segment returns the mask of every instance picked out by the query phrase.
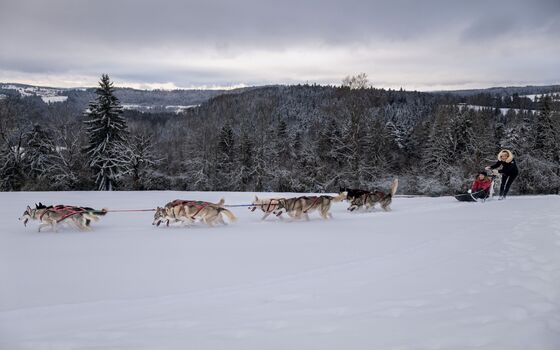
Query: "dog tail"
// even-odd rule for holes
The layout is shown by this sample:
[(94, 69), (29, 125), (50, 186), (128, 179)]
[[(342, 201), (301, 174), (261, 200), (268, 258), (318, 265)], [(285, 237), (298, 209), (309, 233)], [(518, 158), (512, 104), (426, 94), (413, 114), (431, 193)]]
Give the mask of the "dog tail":
[(398, 186), (398, 178), (395, 178), (392, 182), (390, 188), (390, 194), (392, 198), (395, 194), (397, 190)]
[(235, 222), (237, 219), (237, 218), (230, 210), (223, 208), (219, 208), (219, 212), (225, 214), (231, 222)]
[(337, 196), (333, 197), (333, 202), (340, 202), (347, 199), (347, 193), (348, 192), (344, 191)]

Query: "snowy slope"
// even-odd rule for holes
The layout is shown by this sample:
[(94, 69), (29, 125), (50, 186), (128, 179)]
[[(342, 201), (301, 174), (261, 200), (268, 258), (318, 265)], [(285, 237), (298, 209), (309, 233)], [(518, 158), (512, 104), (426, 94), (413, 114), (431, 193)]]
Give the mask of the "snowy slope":
[(40, 193), (0, 193), (1, 220), (0, 249), (0, 349), (419, 349), (528, 349), (551, 350), (560, 348), (560, 198), (556, 196), (513, 197), (503, 202), (460, 203), (451, 198), (396, 198), (391, 212), (347, 213), (345, 204), (334, 204), (332, 220), (323, 221), (314, 213), (310, 222), (282, 222), (273, 218), (261, 223), (259, 213), (251, 213), (245, 208), (232, 208), (240, 220), (227, 226), (208, 228), (199, 223), (193, 227), (158, 228), (151, 226), (152, 213), (110, 213), (86, 233), (65, 229), (58, 233), (36, 233), (36, 224), (26, 228), (17, 220), (26, 205), (36, 202), (74, 204), (113, 209), (150, 208), (176, 198), (214, 200), (224, 196), (229, 204), (249, 202), (252, 193), (102, 192)]

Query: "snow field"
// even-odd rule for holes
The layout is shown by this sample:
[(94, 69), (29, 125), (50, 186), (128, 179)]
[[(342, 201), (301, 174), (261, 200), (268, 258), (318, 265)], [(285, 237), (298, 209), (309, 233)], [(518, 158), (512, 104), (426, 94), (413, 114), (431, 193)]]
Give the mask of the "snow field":
[(250, 203), (255, 193), (115, 192), (44, 192), (40, 193), (1, 193), (0, 277), (0, 349), (407, 349), (559, 349), (560, 341), (560, 196), (511, 197), (506, 200), (481, 203), (459, 203), (451, 197), (431, 198), (395, 198), (392, 212), (348, 213), (346, 203), (333, 204), (333, 220), (323, 220), (314, 212), (309, 222), (283, 222), (271, 217), (261, 222), (262, 213), (231, 207), (239, 221), (212, 229), (199, 222), (191, 227), (152, 227), (152, 212), (110, 213), (95, 224), (93, 232), (79, 232), (65, 227), (58, 233), (36, 232), (37, 224), (30, 222), (26, 229), (17, 219), (29, 203), (70, 204), (113, 209), (149, 209), (177, 198), (216, 201), (223, 196), (228, 204)]

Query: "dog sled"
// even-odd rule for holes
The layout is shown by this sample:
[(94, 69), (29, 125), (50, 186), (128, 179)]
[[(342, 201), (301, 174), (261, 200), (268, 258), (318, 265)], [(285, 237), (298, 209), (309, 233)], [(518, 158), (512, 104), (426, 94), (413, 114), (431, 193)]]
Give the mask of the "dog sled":
[(495, 192), (495, 188), (500, 186), (501, 181), (501, 177), (497, 171), (493, 171), (491, 176), (489, 176), (491, 180), (491, 184), (487, 193), (483, 190), (472, 192), (470, 190), (466, 193), (455, 195), (455, 199), (461, 202), (483, 202), (489, 199), (493, 198)]

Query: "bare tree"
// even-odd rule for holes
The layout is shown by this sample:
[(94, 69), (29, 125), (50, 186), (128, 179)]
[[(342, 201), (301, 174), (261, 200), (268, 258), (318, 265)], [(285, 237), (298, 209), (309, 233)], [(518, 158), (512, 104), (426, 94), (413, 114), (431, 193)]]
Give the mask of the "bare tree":
[(353, 76), (346, 76), (342, 81), (342, 87), (347, 87), (351, 89), (364, 89), (369, 87), (370, 86), (367, 74), (365, 73), (360, 73), (360, 74)]

